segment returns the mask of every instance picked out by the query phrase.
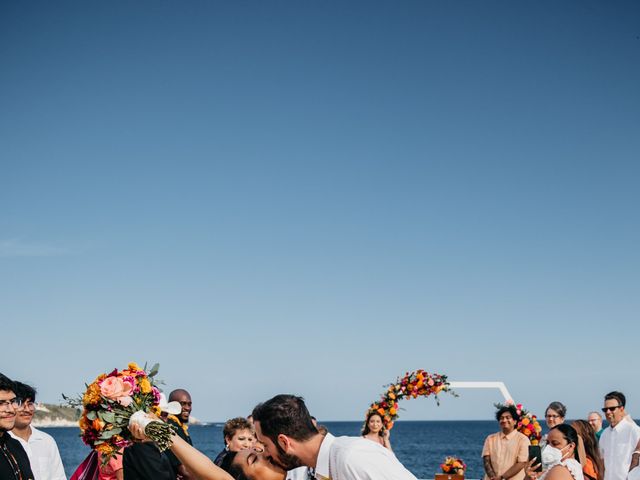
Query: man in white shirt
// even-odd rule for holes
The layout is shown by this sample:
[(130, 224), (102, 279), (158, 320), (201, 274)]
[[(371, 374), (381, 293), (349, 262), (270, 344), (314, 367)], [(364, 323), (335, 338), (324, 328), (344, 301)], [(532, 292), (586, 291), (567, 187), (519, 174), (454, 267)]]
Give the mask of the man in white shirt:
[(17, 410), (15, 428), (8, 433), (21, 443), (29, 458), (35, 480), (66, 480), (64, 469), (56, 442), (50, 435), (31, 426), (35, 410), (35, 403), (36, 393), (35, 389), (20, 382), (15, 382), (17, 396), (22, 399), (22, 404)]
[(614, 391), (605, 396), (603, 411), (610, 426), (604, 430), (600, 438), (599, 447), (604, 461), (605, 471), (604, 480), (626, 480), (635, 448), (640, 440), (640, 428), (631, 418), (627, 418), (625, 410), (626, 398), (621, 392)]
[(329, 433), (323, 436), (313, 424), (311, 418), (302, 398), (291, 395), (278, 395), (254, 408), (252, 413), (257, 439), (264, 444), (264, 451), (271, 462), (286, 470), (290, 470), (303, 466), (315, 468), (316, 480), (416, 480), (415, 476), (402, 465), (391, 451), (378, 444), (359, 437), (335, 437)]

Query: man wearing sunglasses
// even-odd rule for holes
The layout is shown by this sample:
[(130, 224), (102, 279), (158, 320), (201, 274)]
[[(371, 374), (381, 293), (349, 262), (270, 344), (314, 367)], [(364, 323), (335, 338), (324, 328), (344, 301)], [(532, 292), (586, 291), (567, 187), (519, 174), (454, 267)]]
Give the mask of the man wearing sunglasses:
[(17, 409), (14, 429), (9, 432), (12, 437), (20, 442), (29, 457), (32, 470), (35, 474), (36, 480), (66, 480), (64, 469), (57, 444), (52, 436), (36, 428), (31, 425), (36, 409), (35, 401), (36, 397), (36, 391), (33, 387), (17, 381), (15, 383), (16, 388), (15, 392), (22, 401), (21, 406)]
[(15, 393), (15, 383), (0, 373), (0, 479), (5, 480), (33, 480), (34, 477), (31, 468), (28, 456), (21, 444), (7, 433), (15, 427), (17, 409), (21, 406), (21, 400)]
[(605, 475), (604, 480), (626, 480), (635, 448), (640, 440), (640, 427), (627, 414), (625, 410), (626, 399), (623, 393), (615, 391), (607, 394), (604, 398), (604, 406), (602, 410), (609, 424), (600, 437), (599, 445), (605, 466)]

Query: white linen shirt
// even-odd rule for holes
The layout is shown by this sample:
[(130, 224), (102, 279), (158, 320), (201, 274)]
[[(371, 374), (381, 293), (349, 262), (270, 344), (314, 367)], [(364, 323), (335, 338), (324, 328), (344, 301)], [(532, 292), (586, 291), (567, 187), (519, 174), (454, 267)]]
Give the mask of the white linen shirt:
[(57, 445), (52, 436), (32, 426), (31, 427), (31, 435), (28, 442), (9, 431), (9, 434), (14, 438), (19, 441), (27, 453), (35, 480), (66, 480), (64, 469)]
[(640, 428), (634, 421), (630, 421), (625, 418), (618, 423), (614, 428), (610, 426), (603, 431), (599, 441), (599, 447), (604, 461), (605, 473), (604, 480), (625, 480), (628, 474), (631, 458), (637, 444), (640, 439)]
[(390, 450), (369, 440), (359, 437), (349, 437), (345, 436), (337, 437), (327, 433), (321, 445), (315, 470), (317, 480), (329, 479), (334, 480), (416, 480), (415, 476), (404, 467)]

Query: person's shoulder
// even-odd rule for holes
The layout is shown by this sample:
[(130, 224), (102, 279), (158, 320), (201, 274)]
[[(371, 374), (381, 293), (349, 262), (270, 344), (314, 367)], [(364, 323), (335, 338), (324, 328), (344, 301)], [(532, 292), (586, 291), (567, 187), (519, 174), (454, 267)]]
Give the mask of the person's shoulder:
[(515, 436), (517, 437), (519, 442), (523, 442), (530, 443), (530, 441), (528, 437), (522, 433), (516, 430), (515, 432), (516, 434)]
[(562, 464), (558, 464), (550, 469), (545, 476), (545, 480), (575, 480), (571, 473), (568, 467)]
[(404, 467), (390, 450), (381, 445), (361, 437), (336, 437), (335, 465), (340, 471), (345, 472), (356, 478), (367, 479), (372, 478), (402, 480), (415, 480), (415, 476)]
[(16, 448), (20, 450), (24, 451), (23, 445), (22, 444), (20, 440), (14, 436), (13, 432), (9, 432), (8, 431), (9, 435), (5, 435), (5, 441), (6, 445), (10, 448)]
[(50, 434), (32, 426), (32, 435), (33, 435), (38, 439), (51, 443), (56, 444), (55, 438), (51, 435)]

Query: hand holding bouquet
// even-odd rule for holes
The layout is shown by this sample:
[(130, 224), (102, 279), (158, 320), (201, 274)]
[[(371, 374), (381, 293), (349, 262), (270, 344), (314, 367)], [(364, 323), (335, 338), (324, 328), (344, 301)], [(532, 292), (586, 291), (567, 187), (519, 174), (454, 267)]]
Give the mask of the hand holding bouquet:
[(130, 424), (138, 424), (145, 435), (156, 443), (162, 452), (171, 446), (172, 427), (167, 424), (146, 415), (146, 413), (160, 414), (160, 392), (153, 382), (159, 366), (154, 366), (148, 374), (135, 363), (129, 363), (127, 369), (120, 371), (116, 369), (110, 373), (99, 375), (87, 388), (81, 399), (77, 401), (69, 400), (70, 405), (82, 404), (83, 412), (79, 422), (82, 440), (93, 449), (101, 453), (104, 464), (123, 448), (131, 444), (135, 437), (131, 433), (128, 428)]

